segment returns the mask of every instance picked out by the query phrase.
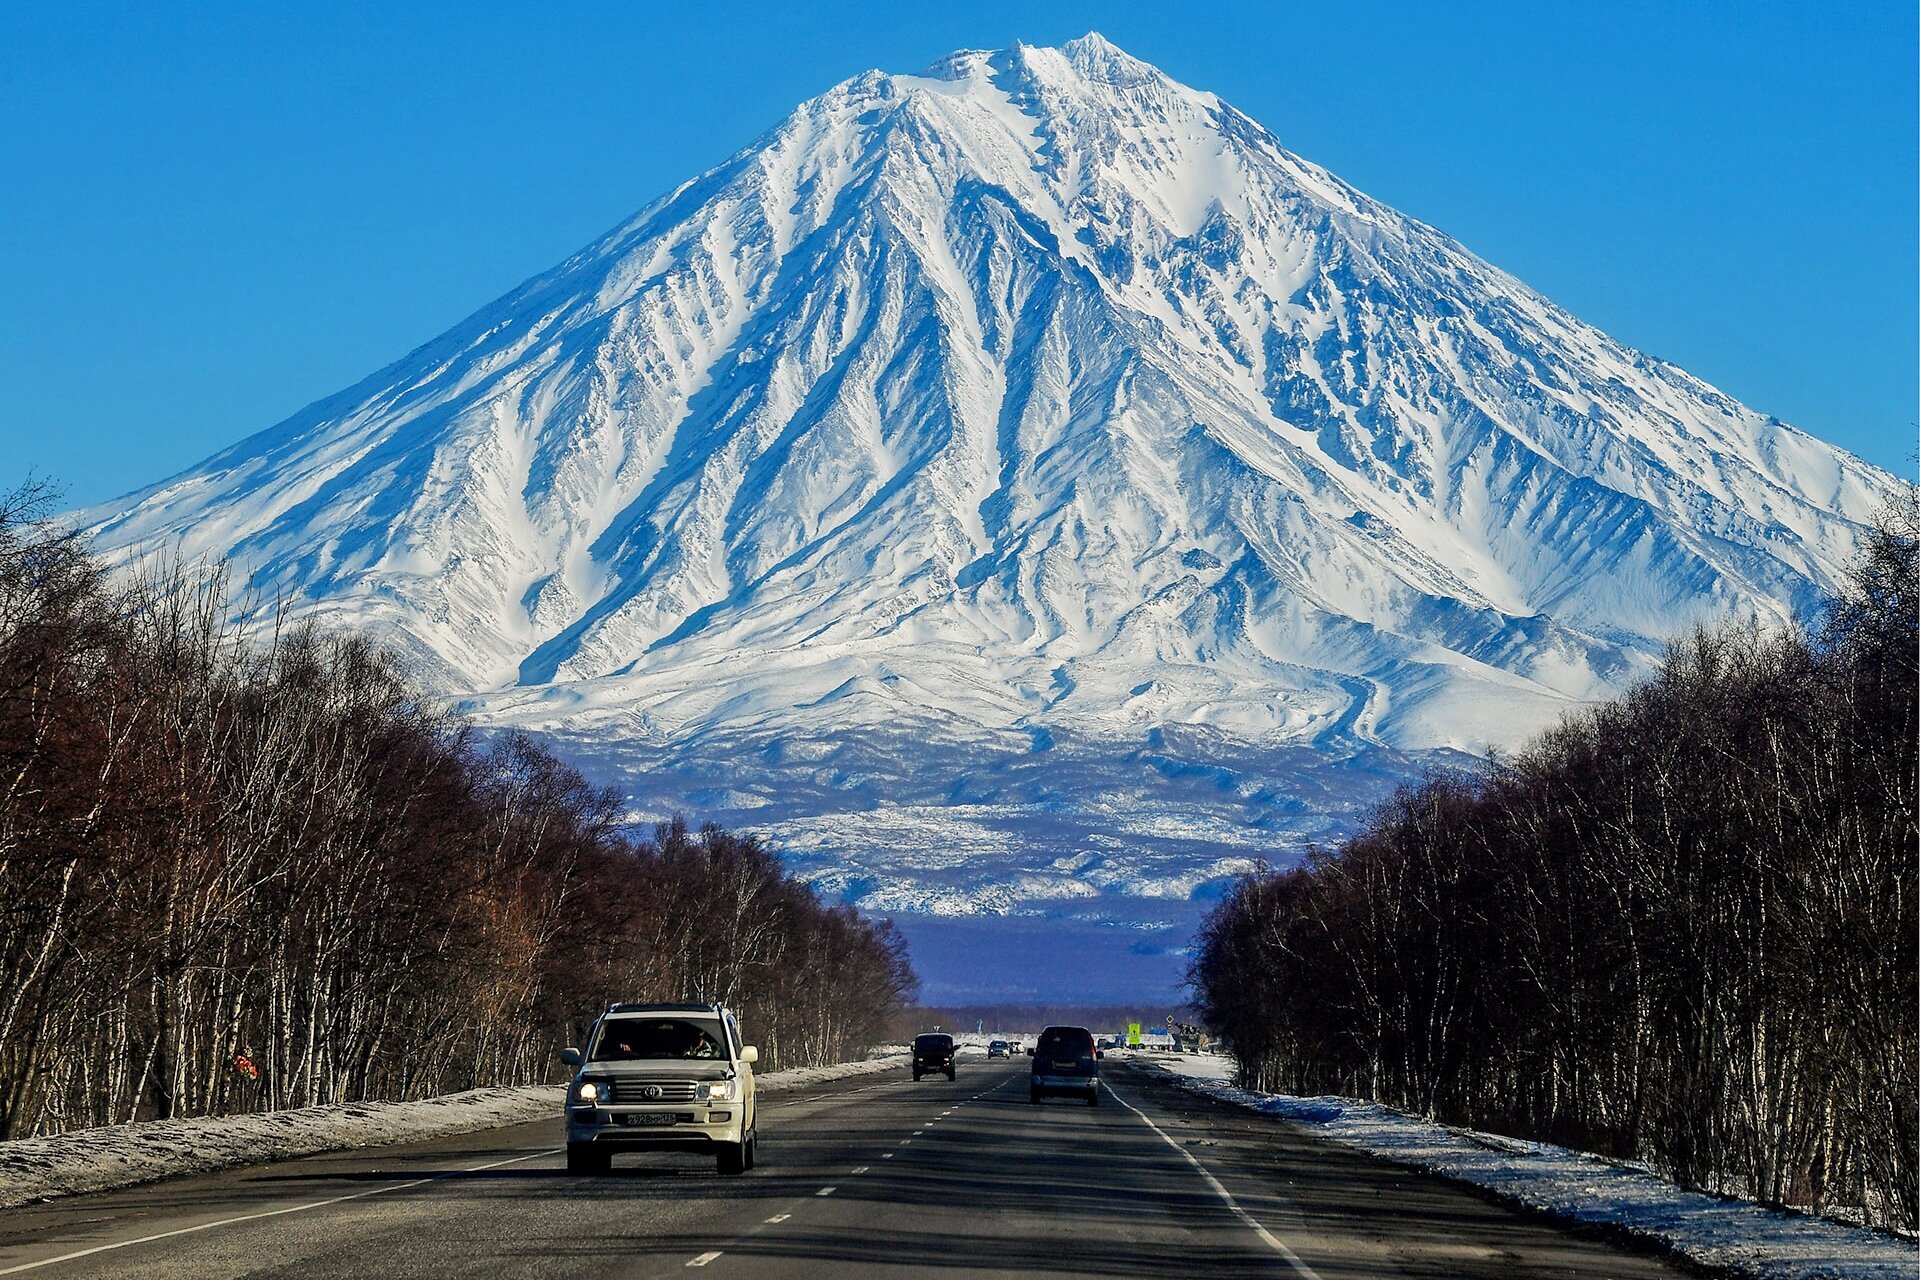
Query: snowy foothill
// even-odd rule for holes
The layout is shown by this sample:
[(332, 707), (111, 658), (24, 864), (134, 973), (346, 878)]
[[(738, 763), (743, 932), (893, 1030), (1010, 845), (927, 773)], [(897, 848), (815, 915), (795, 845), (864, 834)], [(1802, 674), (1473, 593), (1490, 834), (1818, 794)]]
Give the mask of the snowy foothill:
[(1568, 1222), (1627, 1233), (1708, 1268), (1769, 1280), (1907, 1280), (1920, 1273), (1920, 1245), (1878, 1232), (1807, 1215), (1684, 1189), (1645, 1168), (1557, 1146), (1437, 1124), (1380, 1104), (1341, 1097), (1297, 1097), (1244, 1090), (1231, 1084), (1232, 1059), (1213, 1055), (1151, 1055), (1129, 1054), (1132, 1065), (1165, 1073), (1191, 1091), (1288, 1120), (1314, 1134), (1353, 1149), (1478, 1188), (1508, 1201)]
[[(166, 1178), (355, 1148), (395, 1145), (561, 1116), (562, 1086), (537, 1086), (479, 1089), (411, 1102), (362, 1102), (244, 1115), (138, 1122), (0, 1143), (0, 1209), (63, 1196), (114, 1189)], [(765, 1073), (756, 1077), (759, 1090), (767, 1095), (852, 1077), (904, 1069), (907, 1056), (889, 1045), (887, 1053), (862, 1061)]]

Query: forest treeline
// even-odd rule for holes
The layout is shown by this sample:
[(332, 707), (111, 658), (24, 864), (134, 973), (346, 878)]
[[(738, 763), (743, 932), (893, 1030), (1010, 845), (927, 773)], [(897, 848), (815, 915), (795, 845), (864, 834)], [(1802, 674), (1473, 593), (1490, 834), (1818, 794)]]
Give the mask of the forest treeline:
[(737, 1009), (767, 1068), (840, 1061), (879, 1039), (916, 987), (903, 940), (887, 925), (823, 903), (753, 838), (673, 823), (640, 840), (622, 832), (619, 800), (516, 733), (484, 740), (433, 703), (369, 643), (303, 628), (242, 634), (220, 573), (183, 569), (114, 576), (44, 520), (45, 493), (28, 487), (0, 500), (0, 1138), (132, 1120), (429, 1094), (553, 1078), (556, 1051), (613, 999), (721, 1000)]
[(1658, 675), (1620, 700), (1582, 711), (1479, 777), (1436, 776), (1399, 794), (1338, 850), (1243, 879), (1205, 921), (1188, 976), (1203, 1017), (1231, 1046), (1248, 1087), (1367, 1097), (1443, 1120), (1647, 1161), (1686, 1185), (1911, 1229), (1920, 1197), (1920, 1038), (1917, 1034), (1916, 762), (1920, 522), (1911, 493), (1886, 514), (1845, 588), (1818, 621), (1798, 633), (1702, 628), (1672, 646)]

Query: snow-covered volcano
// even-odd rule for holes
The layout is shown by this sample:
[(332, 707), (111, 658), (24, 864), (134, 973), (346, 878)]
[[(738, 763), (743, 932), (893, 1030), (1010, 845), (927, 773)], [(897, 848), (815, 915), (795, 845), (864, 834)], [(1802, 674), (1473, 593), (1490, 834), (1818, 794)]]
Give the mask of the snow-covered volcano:
[(1091, 919), (1124, 897), (1186, 902), (1241, 857), (1336, 827), (1345, 805), (1378, 792), (1325, 779), (1402, 777), (1431, 753), (1520, 740), (1576, 701), (1609, 694), (1645, 671), (1666, 638), (1701, 615), (1784, 620), (1834, 582), (1891, 477), (1587, 326), (1452, 241), (1291, 154), (1250, 118), (1090, 35), (1061, 47), (958, 52), (917, 76), (865, 73), (807, 103), (749, 148), (387, 369), (168, 481), (82, 515), (102, 549), (222, 556), (299, 611), (382, 631), (484, 721), (550, 729), (599, 766), (625, 771), (642, 807), (682, 806), (770, 826), (827, 882), (878, 908), (1014, 911), (1082, 900)]

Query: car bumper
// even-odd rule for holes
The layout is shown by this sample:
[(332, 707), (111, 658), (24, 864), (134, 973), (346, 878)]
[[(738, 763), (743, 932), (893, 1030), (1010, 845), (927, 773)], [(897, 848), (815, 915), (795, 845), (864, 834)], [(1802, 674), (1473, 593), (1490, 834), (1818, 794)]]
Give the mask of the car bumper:
[(1041, 1092), (1058, 1092), (1087, 1093), (1097, 1091), (1098, 1083), (1098, 1076), (1069, 1076), (1034, 1073), (1030, 1078), (1031, 1088)]
[[(717, 1144), (737, 1144), (744, 1140), (744, 1112), (737, 1103), (721, 1107), (645, 1107), (623, 1106), (569, 1107), (567, 1111), (567, 1142), (574, 1144), (630, 1148), (699, 1149)], [(663, 1123), (653, 1118), (662, 1115), (674, 1117), (671, 1123)]]

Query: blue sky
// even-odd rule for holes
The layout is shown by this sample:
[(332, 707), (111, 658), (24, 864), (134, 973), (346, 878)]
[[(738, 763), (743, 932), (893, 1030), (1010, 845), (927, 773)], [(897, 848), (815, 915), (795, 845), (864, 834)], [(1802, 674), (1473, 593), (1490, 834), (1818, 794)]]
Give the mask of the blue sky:
[(93, 502), (162, 477), (366, 375), (585, 243), (660, 192), (745, 145), (800, 101), (867, 67), (915, 71), (951, 48), (1058, 43), (1090, 29), (1256, 116), (1294, 150), (1444, 231), (1606, 331), (1885, 467), (1910, 474), (1916, 445), (1916, 115), (1916, 17), (1913, 3), (1418, 3), (1002, 4), (585, 4), (96, 5), (15, 0), (0, 19), (0, 485), (35, 470), (64, 484), (73, 503)]

